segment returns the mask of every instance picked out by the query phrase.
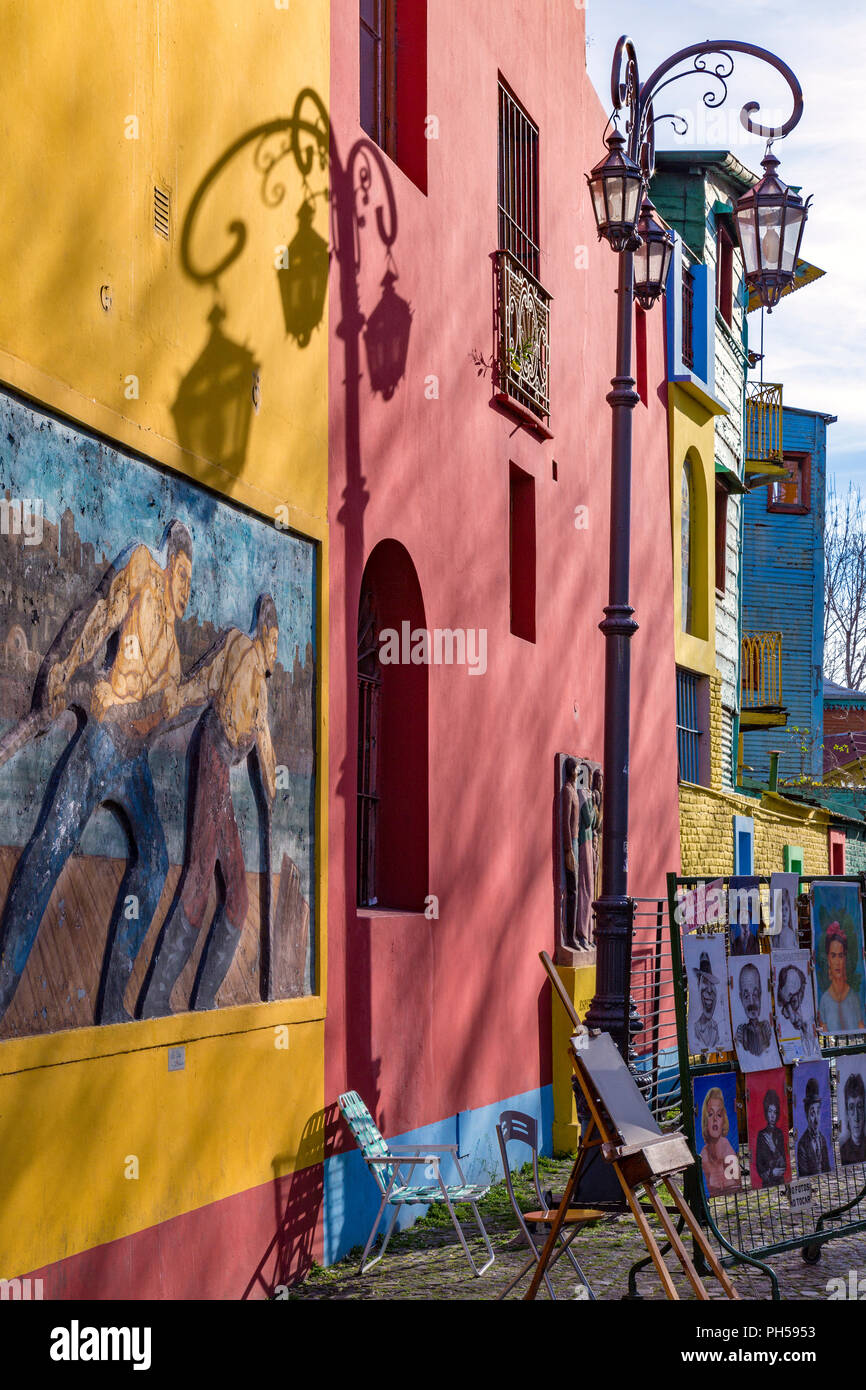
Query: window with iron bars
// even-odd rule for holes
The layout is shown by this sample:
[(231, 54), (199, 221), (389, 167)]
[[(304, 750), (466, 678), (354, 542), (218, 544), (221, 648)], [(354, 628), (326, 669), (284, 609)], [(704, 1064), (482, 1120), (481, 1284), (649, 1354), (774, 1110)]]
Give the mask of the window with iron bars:
[(701, 743), (703, 734), (701, 678), (691, 672), (677, 668), (677, 730), (678, 776), (681, 781), (701, 785)]
[(540, 268), (539, 195), (539, 130), (501, 80), (499, 86), (498, 207), (499, 248), (508, 252), (537, 280)]
[(690, 268), (687, 263), (683, 260), (682, 273), (682, 362), (690, 370), (694, 371), (694, 285)]
[(500, 80), (498, 90), (498, 249), (494, 259), (497, 284), (497, 369), (498, 399), (546, 422), (550, 418), (549, 386), (550, 296), (540, 283), (539, 130), (506, 85)]

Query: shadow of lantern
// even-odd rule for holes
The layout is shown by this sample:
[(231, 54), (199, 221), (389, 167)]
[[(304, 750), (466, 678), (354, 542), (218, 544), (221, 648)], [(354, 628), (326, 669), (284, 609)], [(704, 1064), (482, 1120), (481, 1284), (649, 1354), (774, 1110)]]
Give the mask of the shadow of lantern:
[(220, 327), (226, 313), (216, 304), (208, 317), (211, 334), (201, 354), (181, 383), (174, 403), (171, 408), (179, 442), (183, 448), (237, 473), (245, 458), (255, 395), (258, 385), (259, 365), (250, 351), (225, 336)]
[(383, 293), (381, 300), (368, 318), (364, 336), (370, 383), (373, 393), (381, 392), (384, 400), (390, 400), (405, 372), (412, 316), (409, 304), (397, 294), (394, 287), (398, 276), (389, 268), (382, 281)]
[(312, 332), (322, 321), (329, 274), (330, 256), (328, 244), (313, 228), (314, 206), (309, 199), (302, 204), (298, 214), (299, 229), (288, 248), (288, 266), (280, 267), (277, 272), (287, 334), (295, 339), (302, 349), (308, 345)]

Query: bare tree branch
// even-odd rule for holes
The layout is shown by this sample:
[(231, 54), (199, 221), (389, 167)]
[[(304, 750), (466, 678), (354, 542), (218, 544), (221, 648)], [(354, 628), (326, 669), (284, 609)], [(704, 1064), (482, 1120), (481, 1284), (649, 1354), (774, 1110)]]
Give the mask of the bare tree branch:
[(824, 677), (852, 689), (860, 689), (866, 679), (866, 505), (859, 485), (850, 482), (845, 496), (839, 497), (832, 479), (828, 490), (824, 541), (825, 555), (824, 618)]

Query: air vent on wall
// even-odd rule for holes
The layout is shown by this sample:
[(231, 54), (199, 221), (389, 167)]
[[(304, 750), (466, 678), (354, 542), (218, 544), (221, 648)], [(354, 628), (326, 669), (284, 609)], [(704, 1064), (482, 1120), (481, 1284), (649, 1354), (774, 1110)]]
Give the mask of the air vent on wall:
[(169, 241), (170, 234), (170, 194), (168, 190), (154, 185), (153, 196), (153, 227), (156, 234)]

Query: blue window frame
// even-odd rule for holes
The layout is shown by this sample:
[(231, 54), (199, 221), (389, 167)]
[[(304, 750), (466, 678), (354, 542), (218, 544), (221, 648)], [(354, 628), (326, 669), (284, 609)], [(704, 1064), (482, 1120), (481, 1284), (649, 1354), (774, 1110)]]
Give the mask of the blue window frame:
[(734, 841), (734, 873), (738, 876), (751, 876), (754, 872), (754, 818), (735, 815), (733, 819)]
[(700, 784), (700, 751), (702, 734), (699, 705), (699, 677), (693, 673), (677, 668), (677, 727), (678, 773), (680, 781)]

